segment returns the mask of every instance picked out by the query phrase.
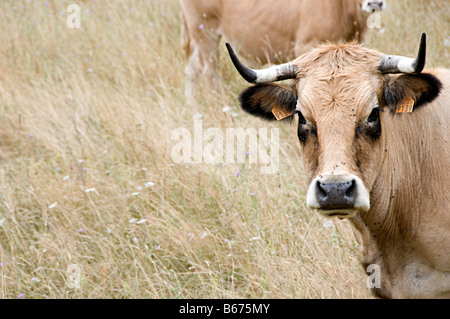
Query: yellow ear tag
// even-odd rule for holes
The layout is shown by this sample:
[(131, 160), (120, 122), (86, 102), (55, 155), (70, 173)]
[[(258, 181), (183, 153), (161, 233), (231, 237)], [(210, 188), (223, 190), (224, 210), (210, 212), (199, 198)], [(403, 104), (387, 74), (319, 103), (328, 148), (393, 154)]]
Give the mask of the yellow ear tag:
[(288, 117), (294, 113), (295, 112), (288, 113), (285, 109), (280, 106), (276, 104), (275, 104), (272, 109), (272, 112), (276, 119), (279, 121), (283, 119)]
[(413, 110), (414, 105), (414, 101), (412, 97), (410, 96), (406, 96), (405, 98), (400, 101), (397, 105), (396, 109), (396, 113), (411, 113)]

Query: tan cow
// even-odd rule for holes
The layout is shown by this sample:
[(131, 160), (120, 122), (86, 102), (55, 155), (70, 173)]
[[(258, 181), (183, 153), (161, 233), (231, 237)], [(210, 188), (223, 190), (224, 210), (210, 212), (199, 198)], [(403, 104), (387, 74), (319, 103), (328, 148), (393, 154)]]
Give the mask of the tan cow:
[[(382, 54), (356, 44), (322, 45), (288, 63), (261, 70), (252, 70), (241, 64), (228, 44), (230, 55), (241, 76), (257, 85), (245, 89), (238, 97), (242, 108), (253, 115), (275, 121), (275, 115), (291, 119), (298, 113), (298, 136), (309, 184), (306, 198), (307, 206), (329, 217), (336, 216), (349, 219), (362, 251), (362, 264), (369, 273), (378, 268), (380, 272), (380, 286), (374, 285), (372, 292), (381, 298), (421, 298), (450, 297), (450, 137), (450, 70), (436, 69), (421, 73), (425, 63), (426, 37), (423, 33), (417, 59)], [(270, 82), (290, 78), (295, 80), (289, 85), (278, 85)]]
[(386, 1), (361, 0), (244, 0), (180, 0), (182, 12), (182, 44), (186, 57), (186, 96), (193, 98), (200, 74), (209, 81), (214, 80), (220, 83), (220, 76), (217, 72), (219, 39), (223, 36), (227, 41), (232, 43), (248, 56), (263, 63), (270, 62), (285, 62), (289, 57), (296, 56), (309, 50), (316, 42), (333, 41), (347, 41), (356, 40), (362, 42), (368, 26), (367, 20), (373, 11), (378, 11), (384, 8)]

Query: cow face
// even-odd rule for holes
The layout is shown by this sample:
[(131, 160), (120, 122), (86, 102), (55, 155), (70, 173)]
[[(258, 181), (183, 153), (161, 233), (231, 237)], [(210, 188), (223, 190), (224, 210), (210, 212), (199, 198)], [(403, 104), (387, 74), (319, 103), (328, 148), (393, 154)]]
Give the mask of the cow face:
[(375, 79), (364, 77), (347, 76), (343, 73), (328, 74), (322, 79), (323, 75), (312, 74), (299, 80), (297, 84), (297, 90), (298, 98), (296, 108), (298, 116), (298, 136), (301, 145), (305, 168), (310, 182), (307, 194), (307, 207), (318, 209), (326, 216), (352, 216), (358, 211), (366, 211), (370, 209), (370, 187), (373, 183), (375, 170), (378, 159), (375, 155), (379, 153), (380, 145), (381, 128), (380, 108), (376, 93), (371, 84)]
[[(440, 81), (428, 74), (411, 74), (393, 75), (380, 72), (381, 54), (353, 44), (346, 45), (328, 45), (317, 48), (293, 61), (289, 67), (295, 66), (295, 79), (291, 85), (285, 86), (269, 83), (258, 84), (243, 91), (238, 98), (243, 109), (253, 115), (269, 120), (275, 120), (274, 110), (282, 110), (281, 114), (290, 115), (284, 119), (292, 120), (298, 117), (298, 127), (297, 132), (302, 151), (304, 165), (309, 182), (307, 194), (307, 207), (319, 210), (325, 216), (351, 217), (360, 211), (368, 211), (371, 207), (370, 194), (383, 160), (385, 147), (384, 122), (386, 117), (401, 116), (395, 113), (396, 106), (403, 99), (409, 97), (415, 101), (415, 110), (434, 99), (440, 91)], [(282, 72), (272, 69), (270, 72), (279, 77)]]

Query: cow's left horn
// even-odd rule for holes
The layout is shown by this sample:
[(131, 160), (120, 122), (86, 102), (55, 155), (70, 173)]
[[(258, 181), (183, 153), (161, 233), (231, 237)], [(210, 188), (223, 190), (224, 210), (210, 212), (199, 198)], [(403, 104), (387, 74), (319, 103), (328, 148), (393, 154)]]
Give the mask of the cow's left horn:
[(288, 79), (292, 79), (296, 77), (297, 67), (291, 63), (286, 63), (279, 65), (272, 66), (266, 69), (258, 70), (251, 69), (244, 65), (240, 62), (230, 44), (226, 43), (227, 50), (234, 65), (243, 78), (247, 81), (251, 83), (266, 83), (278, 81)]
[(385, 74), (390, 73), (420, 73), (424, 69), (426, 57), (426, 34), (422, 33), (418, 56), (414, 59), (406, 57), (393, 55), (383, 55), (378, 69), (381, 73)]

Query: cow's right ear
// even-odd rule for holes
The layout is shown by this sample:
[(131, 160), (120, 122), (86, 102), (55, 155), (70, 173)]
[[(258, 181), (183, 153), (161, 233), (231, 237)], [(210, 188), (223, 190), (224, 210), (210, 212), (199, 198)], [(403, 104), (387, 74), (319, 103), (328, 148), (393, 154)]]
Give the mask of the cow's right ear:
[(288, 87), (270, 83), (271, 84), (260, 84), (247, 88), (240, 94), (238, 99), (242, 108), (244, 110), (252, 115), (268, 120), (288, 120), (292, 119), (295, 112), (297, 101), (296, 92), (294, 86)]

